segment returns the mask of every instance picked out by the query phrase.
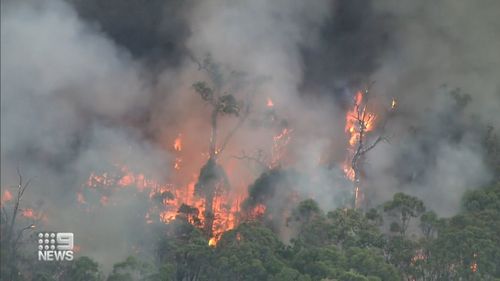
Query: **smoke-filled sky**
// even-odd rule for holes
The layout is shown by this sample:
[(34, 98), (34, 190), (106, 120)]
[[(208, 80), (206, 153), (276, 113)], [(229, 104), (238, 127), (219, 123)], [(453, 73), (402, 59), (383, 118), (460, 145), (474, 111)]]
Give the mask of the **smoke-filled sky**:
[[(277, 114), (294, 130), (289, 150), (296, 169), (315, 174), (316, 182), (299, 187), (301, 194), (315, 197), (326, 210), (335, 208), (338, 172), (333, 167), (339, 166), (346, 152), (345, 115), (355, 92), (374, 81), (370, 94), (378, 109), (395, 97), (398, 102), (398, 113), (388, 121), (386, 129), (390, 141), (382, 143), (367, 155), (366, 174), (371, 202), (379, 203), (401, 190), (421, 197), (429, 207), (446, 216), (457, 211), (462, 191), (480, 186), (489, 180), (490, 174), (484, 163), (481, 139), (485, 125), (500, 125), (500, 2), (495, 0), (473, 1), (460, 0), (426, 1), (383, 0), (379, 1), (216, 0), (202, 1), (78, 0), (16, 1), (2, 0), (1, 27), (1, 187), (17, 184), (17, 167), (33, 182), (26, 201), (48, 213), (48, 227), (75, 232), (86, 252), (100, 261), (116, 260), (127, 255), (140, 230), (135, 226), (146, 203), (132, 196), (116, 195), (121, 205), (104, 210), (97, 217), (84, 214), (77, 208), (75, 195), (92, 171), (108, 171), (116, 168), (117, 163), (161, 180), (169, 178), (173, 157), (167, 148), (181, 131), (196, 155), (208, 150), (209, 110), (190, 87), (195, 81), (207, 79), (194, 61), (208, 55), (227, 72), (244, 73), (242, 81), (230, 89), (240, 99), (250, 92), (254, 96), (251, 119), (260, 119), (268, 97), (275, 101)], [(265, 146), (276, 132), (247, 122), (232, 139), (225, 161), (242, 150), (250, 152)], [(472, 99), (462, 108), (449, 93), (458, 88)], [(317, 168), (317, 160), (323, 156), (333, 162), (326, 168)], [(221, 122), (221, 128), (230, 128), (235, 121), (225, 117)], [(194, 159), (188, 166), (197, 171), (203, 163)], [(236, 177), (248, 175), (236, 171)]]

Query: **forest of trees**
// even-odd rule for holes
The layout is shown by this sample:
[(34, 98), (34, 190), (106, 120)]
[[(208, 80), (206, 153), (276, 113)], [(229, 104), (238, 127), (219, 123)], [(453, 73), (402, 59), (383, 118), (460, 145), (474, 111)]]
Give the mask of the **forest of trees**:
[[(17, 248), (28, 232), (35, 233), (33, 224), (21, 225), (15, 221), (20, 209), (21, 198), (31, 183), (23, 179), (19, 172), (19, 181), (12, 211), (7, 213), (2, 205), (1, 238), (2, 280), (73, 281), (226, 281), (332, 281), (390, 281), (405, 280), (409, 281), (472, 280), (500, 280), (500, 142), (492, 127), (483, 131), (484, 161), (493, 175), (489, 185), (471, 188), (463, 194), (459, 212), (451, 217), (441, 218), (434, 211), (427, 208), (421, 199), (401, 192), (393, 194), (392, 199), (371, 209), (344, 207), (325, 212), (313, 199), (303, 200), (290, 211), (286, 218), (286, 228), (278, 231), (270, 218), (259, 217), (245, 220), (235, 228), (224, 233), (216, 247), (209, 246), (207, 242), (211, 235), (206, 229), (189, 223), (189, 209), (180, 208), (176, 219), (172, 223), (153, 225), (155, 254), (149, 257), (132, 256), (114, 265), (111, 273), (105, 274), (102, 266), (90, 257), (77, 255), (72, 262), (48, 263), (34, 261), (33, 256)], [(264, 172), (249, 189), (250, 198), (260, 188), (269, 188), (267, 181), (273, 182), (272, 178), (289, 173), (288, 169), (278, 166)], [(202, 182), (203, 172), (211, 166), (209, 160), (201, 171), (200, 181), (211, 193), (215, 186), (206, 186), (210, 181)], [(279, 236), (287, 231), (293, 239), (288, 242)], [(218, 104), (211, 124), (215, 132)], [(212, 144), (211, 159), (215, 158), (215, 151)], [(209, 198), (214, 195), (202, 193)]]
[[(452, 217), (442, 218), (427, 208), (421, 199), (401, 192), (395, 193), (391, 200), (370, 209), (349, 205), (326, 212), (313, 199), (306, 199), (296, 204), (286, 217), (274, 218), (286, 221), (286, 229), (278, 229), (269, 216), (245, 219), (235, 228), (224, 233), (215, 247), (206, 242), (212, 237), (213, 212), (211, 204), (207, 205), (204, 215), (207, 219), (203, 227), (189, 222), (190, 216), (199, 213), (195, 207), (182, 205), (174, 222), (155, 224), (153, 228), (155, 253), (151, 257), (132, 256), (114, 265), (111, 273), (105, 274), (101, 265), (90, 257), (78, 256), (71, 262), (52, 263), (36, 262), (20, 249), (24, 232), (33, 232), (34, 224), (22, 226), (17, 223), (22, 196), (31, 183), (23, 179), (19, 171), (19, 181), (12, 211), (8, 214), (2, 205), (1, 227), (2, 249), (1, 280), (18, 281), (25, 280), (48, 281), (70, 280), (75, 281), (263, 281), (383, 281), (500, 280), (500, 142), (493, 128), (483, 129), (484, 160), (493, 176), (488, 186), (472, 187), (462, 195), (460, 211)], [(231, 95), (221, 95), (221, 86), (210, 88), (202, 81), (193, 85), (197, 93), (212, 107), (209, 160), (201, 169), (195, 192), (211, 203), (217, 190), (228, 184), (224, 169), (215, 161), (233, 134), (245, 119), (249, 109)], [(249, 188), (249, 199), (242, 206), (259, 203), (259, 192), (274, 194), (273, 185), (288, 174), (294, 174), (293, 169), (270, 166)], [(218, 115), (236, 115), (240, 120), (216, 149)], [(460, 114), (470, 100), (470, 96), (457, 90), (451, 93)], [(220, 75), (211, 68), (210, 62), (204, 61), (199, 67), (206, 69), (213, 81), (220, 81)], [(382, 139), (380, 135), (370, 147), (358, 146), (358, 153), (366, 153)], [(282, 232), (289, 232), (292, 241), (282, 239)], [(365, 120), (358, 113), (358, 119), (363, 129)], [(353, 170), (357, 166), (353, 159)]]
[(35, 263), (32, 268), (34, 273), (33, 280), (115, 281), (152, 280), (265, 280), (274, 281), (343, 280), (347, 281), (382, 280), (500, 280), (500, 182), (483, 188), (467, 192), (463, 195), (461, 211), (451, 218), (440, 218), (431, 210), (427, 210), (421, 199), (401, 193), (396, 193), (392, 199), (379, 207), (365, 212), (355, 209), (337, 209), (325, 214), (312, 199), (303, 201), (292, 211), (289, 222), (298, 233), (288, 246), (281, 242), (278, 236), (264, 224), (257, 221), (245, 223), (225, 233), (216, 247), (209, 247), (202, 230), (196, 228), (180, 217), (170, 224), (166, 224), (158, 236), (155, 262), (146, 262), (136, 257), (129, 257), (125, 261), (115, 264), (111, 273), (105, 277), (99, 264), (88, 257), (79, 257), (71, 263)]
[[(224, 233), (216, 247), (208, 246), (206, 230), (189, 223), (187, 214), (180, 210), (176, 219), (172, 223), (155, 225), (154, 255), (146, 258), (142, 256), (132, 256), (114, 265), (110, 274), (105, 274), (102, 266), (90, 257), (78, 256), (71, 262), (52, 263), (36, 262), (25, 253), (17, 250), (18, 242), (22, 241), (24, 232), (32, 231), (32, 225), (14, 227), (16, 210), (22, 196), (30, 182), (23, 179), (20, 174), (13, 215), (9, 218), (2, 216), (7, 213), (2, 209), (1, 237), (2, 279), (9, 275), (8, 280), (26, 280), (49, 281), (67, 280), (78, 281), (156, 281), (162, 280), (191, 281), (237, 281), (241, 280), (276, 281), (376, 281), (406, 280), (410, 281), (471, 280), (500, 280), (500, 142), (493, 129), (488, 129), (484, 137), (485, 161), (492, 172), (492, 179), (487, 186), (473, 187), (463, 194), (459, 212), (451, 217), (441, 218), (434, 211), (427, 208), (421, 199), (401, 192), (394, 194), (392, 199), (371, 209), (351, 208), (338, 208), (325, 213), (313, 199), (306, 199), (297, 204), (286, 218), (286, 227), (293, 238), (289, 243), (285, 243), (269, 218), (251, 219)], [(276, 167), (264, 173), (264, 177), (284, 173), (287, 169)]]

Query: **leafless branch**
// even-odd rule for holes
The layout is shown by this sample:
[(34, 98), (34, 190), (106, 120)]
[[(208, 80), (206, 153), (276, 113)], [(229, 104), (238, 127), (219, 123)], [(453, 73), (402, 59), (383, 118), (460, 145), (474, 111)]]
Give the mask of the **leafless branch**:
[[(368, 128), (367, 126), (376, 118), (367, 110), (369, 102), (369, 87), (362, 93), (363, 97), (359, 103), (356, 97), (353, 104), (355, 114), (351, 114), (351, 116), (355, 121), (357, 128), (357, 140), (356, 147), (352, 156), (351, 163), (351, 167), (353, 171), (356, 188), (359, 188), (360, 179), (360, 165), (359, 160), (367, 153), (377, 146), (382, 141), (386, 141), (388, 140), (385, 134), (385, 128), (387, 121), (393, 112), (393, 110), (389, 110), (387, 116), (385, 116), (383, 121), (377, 128), (378, 135), (373, 141), (369, 143), (367, 138)], [(356, 201), (354, 205), (358, 205)]]
[(245, 153), (247, 152), (243, 151), (242, 151), (241, 155), (235, 156), (233, 156), (233, 158), (241, 160), (249, 160), (254, 162), (258, 164), (263, 167), (263, 168), (268, 169), (268, 165), (266, 162), (265, 156), (263, 156), (263, 154), (261, 150), (259, 150), (257, 154), (257, 156), (252, 156)]
[(4, 206), (2, 204), (2, 214), (3, 214), (5, 218), (5, 222), (8, 222), (9, 221), (9, 217), (6, 210)]
[(19, 241), (22, 237), (23, 233), (27, 230), (33, 229), (35, 226), (35, 224), (31, 224), (29, 225), (28, 225), (24, 227), (20, 230), (19, 229), (18, 235), (15, 241), (14, 242), (14, 246), (13, 244), (14, 249), (16, 249)]
[(227, 134), (218, 150), (217, 149), (217, 154), (220, 154), (225, 148), (231, 139), (234, 135), (236, 133), (246, 120), (249, 114), (250, 110), (249, 111), (250, 106), (248, 105), (246, 105), (243, 113), (239, 119), (237, 123), (228, 134)]

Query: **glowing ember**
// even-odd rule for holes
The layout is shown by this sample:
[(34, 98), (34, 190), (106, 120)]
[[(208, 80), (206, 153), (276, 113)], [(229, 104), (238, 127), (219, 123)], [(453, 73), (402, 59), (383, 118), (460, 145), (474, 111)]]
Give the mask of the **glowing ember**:
[(271, 100), (273, 99), (267, 98), (267, 105), (266, 103), (267, 107), (273, 107), (274, 106), (274, 102)]
[(478, 268), (477, 262), (473, 262), (470, 267), (472, 272), (476, 272)]
[(5, 202), (11, 201), (13, 198), (13, 197), (10, 191), (9, 190), (5, 190), (2, 196), (1, 201), (2, 203)]
[(182, 143), (181, 134), (179, 134), (177, 138), (174, 141), (174, 146), (173, 146), (175, 151), (182, 151)]
[(293, 131), (293, 129), (285, 128), (283, 128), (281, 132), (277, 135), (273, 137), (272, 157), (271, 162), (269, 166), (271, 169), (277, 166), (279, 166), (282, 159), (286, 152), (286, 147), (290, 141), (291, 139), (291, 134)]
[[(22, 217), (33, 220), (40, 220), (47, 221), (47, 216), (41, 212), (37, 212), (34, 210), (30, 208), (24, 208), (26, 209), (22, 209), (20, 213)], [(35, 226), (33, 225), (30, 227), (34, 228)]]
[(180, 170), (181, 166), (182, 158), (177, 157), (174, 162), (174, 169), (179, 170)]
[(34, 220), (35, 216), (35, 213), (33, 209), (29, 208), (22, 210), (21, 215), (24, 217), (29, 218), (33, 218)]
[(84, 197), (82, 193), (80, 192), (78, 192), (77, 195), (77, 199), (78, 203), (82, 204), (86, 204), (85, 198)]
[(424, 252), (424, 251), (420, 249), (418, 250), (417, 250), (415, 254), (411, 259), (412, 264), (414, 264), (418, 261), (426, 260), (427, 258), (427, 257)]
[(477, 256), (477, 253), (474, 253), (473, 256), (473, 260), (471, 266), (470, 264), (470, 268), (473, 273), (477, 272), (478, 268), (478, 264), (476, 260)]
[(135, 182), (135, 178), (133, 174), (128, 173), (121, 178), (118, 183), (119, 186), (127, 186), (131, 185)]
[(104, 206), (108, 205), (109, 201), (109, 198), (106, 196), (102, 196), (100, 199), (100, 203)]
[(266, 210), (266, 206), (262, 204), (259, 204), (255, 206), (251, 212), (250, 215), (251, 218), (255, 218), (262, 217), (264, 214)]
[(217, 242), (215, 238), (216, 237), (212, 237), (212, 239), (211, 237), (208, 243), (209, 246), (214, 247), (216, 246)]

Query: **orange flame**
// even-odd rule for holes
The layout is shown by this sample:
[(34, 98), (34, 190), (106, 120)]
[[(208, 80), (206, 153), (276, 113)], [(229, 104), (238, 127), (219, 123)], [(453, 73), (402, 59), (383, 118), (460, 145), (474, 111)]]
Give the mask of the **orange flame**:
[(181, 136), (182, 136), (180, 133), (174, 141), (174, 145), (173, 146), (175, 151), (182, 151), (182, 140)]
[(277, 135), (273, 137), (273, 145), (271, 153), (271, 162), (269, 166), (271, 169), (279, 165), (283, 158), (286, 152), (286, 148), (291, 139), (291, 134), (293, 131), (293, 129), (285, 128), (283, 128), (281, 132)]
[[(145, 216), (146, 223), (153, 223), (153, 215), (157, 214), (159, 221), (166, 223), (170, 222), (180, 215), (180, 207), (184, 204), (193, 208), (197, 211), (191, 214), (187, 214), (187, 218), (190, 223), (202, 227), (205, 221), (205, 203), (204, 199), (196, 196), (194, 191), (197, 178), (197, 174), (193, 174), (193, 180), (183, 187), (176, 186), (173, 184), (162, 184), (154, 180), (147, 179), (143, 174), (135, 174), (123, 166), (120, 170), (123, 175), (113, 177), (111, 174), (105, 173), (98, 175), (92, 172), (87, 181), (87, 186), (93, 189), (104, 188), (123, 188), (136, 186), (138, 192), (146, 192), (151, 200), (160, 200), (163, 208), (151, 207)], [(232, 229), (237, 225), (237, 214), (239, 211), (239, 204), (242, 200), (231, 200), (228, 196), (216, 195), (213, 202), (214, 219), (212, 231), (213, 235), (210, 240), (211, 245), (215, 246), (225, 231)], [(107, 206), (111, 204), (111, 199), (105, 195), (101, 195), (99, 201), (102, 206)], [(77, 195), (77, 201), (81, 204), (86, 203), (84, 196), (80, 191)]]
[[(198, 180), (200, 166), (193, 166), (191, 160), (206, 161), (207, 153), (193, 154), (184, 146), (182, 137), (179, 133), (173, 142), (173, 149), (176, 153), (175, 160), (171, 169), (177, 172), (170, 175), (170, 179), (163, 181), (158, 181), (145, 174), (134, 172), (127, 167), (116, 163), (114, 171), (101, 173), (91, 172), (85, 184), (77, 194), (77, 203), (86, 205), (87, 210), (93, 210), (91, 199), (98, 198), (96, 203), (102, 207), (116, 205), (117, 203), (112, 191), (120, 189), (134, 189), (150, 200), (151, 204), (148, 210), (143, 214), (145, 223), (150, 224), (156, 222), (169, 223), (178, 218), (183, 218), (196, 227), (202, 229), (206, 226), (207, 221), (205, 217), (206, 199), (195, 194), (195, 185)], [(232, 186), (231, 190), (214, 196), (212, 204), (213, 218), (211, 233), (208, 242), (210, 246), (216, 246), (223, 233), (236, 227), (240, 222), (241, 218), (257, 218), (263, 216), (267, 206), (260, 205), (251, 210), (249, 214), (241, 214), (240, 205), (246, 197), (246, 188), (252, 179), (244, 177), (237, 180), (238, 184)], [(272, 159), (268, 165), (273, 166), (278, 165), (284, 154), (291, 137), (292, 129), (284, 128), (272, 139)], [(230, 180), (234, 165), (228, 165), (224, 168)], [(185, 154), (194, 157), (201, 155), (200, 159), (184, 158)], [(274, 106), (273, 101), (268, 98), (268, 106)], [(94, 196), (89, 195), (94, 192)]]
[(358, 91), (356, 95), (354, 106), (348, 111), (346, 115), (346, 119), (345, 132), (350, 135), (349, 144), (351, 148), (355, 146), (359, 140), (359, 134), (362, 129), (365, 133), (372, 131), (374, 127), (374, 123), (376, 116), (372, 113), (366, 111), (366, 105), (363, 104), (363, 92)]
[(477, 271), (478, 267), (478, 266), (477, 262), (474, 261), (471, 265), (470, 267), (472, 272), (476, 273), (475, 272)]
[(255, 206), (251, 212), (250, 215), (251, 218), (258, 218), (263, 216), (266, 210), (266, 206), (263, 204), (259, 204)]
[[(363, 92), (358, 91), (355, 97), (353, 106), (347, 111), (346, 116), (345, 131), (349, 138), (348, 142), (349, 146), (348, 150), (348, 154), (343, 165), (343, 170), (346, 178), (353, 182), (355, 181), (356, 173), (352, 167), (351, 162), (356, 150), (360, 144), (360, 138), (364, 137), (364, 135), (370, 132), (374, 129), (374, 125), (376, 118), (375, 114), (367, 111), (367, 106), (364, 100)], [(355, 183), (354, 193), (356, 205), (358, 203), (363, 195), (357, 183)], [(393, 105), (396, 106), (396, 101), (393, 99)]]
[(215, 247), (217, 243), (216, 239), (217, 238), (213, 237), (209, 239), (208, 245), (211, 247)]
[(473, 273), (477, 272), (478, 268), (478, 264), (476, 260), (477, 256), (477, 253), (474, 253), (473, 256), (473, 260), (471, 266), (470, 264), (470, 268)]

